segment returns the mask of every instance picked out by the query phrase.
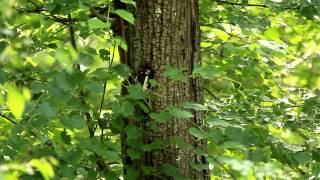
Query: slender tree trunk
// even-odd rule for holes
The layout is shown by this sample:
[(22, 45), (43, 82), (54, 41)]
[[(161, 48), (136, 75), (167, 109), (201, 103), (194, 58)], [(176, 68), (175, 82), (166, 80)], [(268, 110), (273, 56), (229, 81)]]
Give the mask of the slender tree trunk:
[[(134, 70), (134, 74), (138, 74), (148, 68), (154, 71), (154, 78), (159, 84), (157, 88), (153, 89), (155, 96), (151, 98), (151, 103), (152, 111), (160, 112), (172, 105), (177, 105), (183, 102), (190, 101), (199, 103), (203, 103), (203, 93), (201, 87), (201, 80), (197, 78), (190, 78), (186, 81), (170, 83), (170, 79), (162, 75), (167, 65), (183, 70), (186, 76), (191, 75), (195, 64), (200, 64), (199, 43), (200, 35), (198, 13), (198, 0), (136, 0), (137, 7), (130, 9), (135, 16), (135, 26), (127, 26), (125, 30), (122, 34), (126, 39), (129, 48), (127, 53), (121, 52), (122, 61), (128, 65)], [(174, 177), (165, 171), (168, 164), (177, 167), (180, 171), (181, 175), (190, 179), (210, 179), (208, 169), (199, 171), (190, 166), (193, 164), (207, 164), (206, 158), (195, 153), (195, 148), (206, 148), (206, 141), (198, 141), (188, 133), (188, 129), (194, 125), (203, 126), (203, 112), (193, 111), (194, 117), (187, 119), (173, 119), (167, 123), (160, 124), (155, 128), (151, 128), (150, 119), (138, 122), (133, 122), (127, 119), (127, 124), (135, 123), (144, 130), (143, 136), (142, 140), (144, 144), (149, 144), (156, 140), (161, 140), (168, 143), (173, 137), (178, 138), (194, 147), (186, 150), (172, 143), (161, 149), (144, 152), (139, 160), (131, 160), (127, 153), (127, 149), (131, 147), (126, 142), (126, 138), (124, 134), (122, 138), (123, 146), (123, 152), (124, 174), (128, 177), (133, 177), (132, 173), (136, 174), (139, 179), (177, 179), (178, 175)], [(145, 167), (152, 167), (157, 171), (152, 176), (144, 171)]]

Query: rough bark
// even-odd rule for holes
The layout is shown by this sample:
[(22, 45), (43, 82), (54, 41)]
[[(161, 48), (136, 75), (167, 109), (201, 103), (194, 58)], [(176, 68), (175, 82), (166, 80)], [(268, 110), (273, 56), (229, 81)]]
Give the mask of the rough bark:
[[(126, 55), (122, 52), (122, 61), (130, 66), (137, 75), (140, 71), (146, 68), (152, 69), (154, 73), (154, 78), (160, 85), (153, 90), (156, 95), (151, 98), (151, 103), (152, 111), (159, 112), (172, 105), (177, 105), (186, 101), (191, 101), (199, 103), (203, 103), (203, 94), (201, 86), (201, 80), (197, 78), (190, 78), (186, 81), (170, 83), (170, 79), (162, 75), (167, 65), (183, 70), (186, 76), (191, 75), (195, 64), (200, 64), (199, 44), (200, 34), (198, 16), (198, 0), (136, 0), (137, 7), (130, 9), (135, 14), (135, 26), (127, 26), (124, 32), (121, 33), (126, 39), (129, 48)], [(191, 167), (191, 163), (200, 164), (207, 164), (206, 158), (195, 153), (195, 148), (206, 148), (206, 141), (198, 141), (188, 133), (188, 129), (195, 125), (202, 126), (204, 113), (197, 111), (193, 111), (194, 118), (186, 119), (173, 119), (167, 123), (159, 124), (156, 130), (150, 127), (151, 120), (147, 119), (139, 122), (134, 122), (130, 120), (125, 121), (128, 124), (135, 124), (144, 129), (142, 140), (144, 144), (148, 144), (157, 139), (167, 142), (173, 137), (177, 137), (193, 146), (193, 149), (183, 149), (178, 147), (174, 144), (170, 144), (163, 149), (156, 150), (149, 152), (143, 152), (142, 157), (138, 160), (132, 160), (127, 155), (127, 147), (125, 134), (122, 136), (123, 148), (124, 174), (129, 174), (133, 168), (138, 174), (139, 179), (175, 179), (177, 178), (167, 176), (162, 173), (163, 165), (170, 164), (176, 167), (180, 170), (181, 175), (190, 179), (210, 179), (207, 170), (198, 171)], [(142, 169), (142, 165), (153, 167), (157, 169), (158, 174), (154, 175), (146, 174)]]

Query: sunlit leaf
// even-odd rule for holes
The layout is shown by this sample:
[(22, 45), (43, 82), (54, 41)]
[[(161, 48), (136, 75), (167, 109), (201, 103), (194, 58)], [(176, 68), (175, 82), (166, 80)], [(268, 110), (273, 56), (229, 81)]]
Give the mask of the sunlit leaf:
[(22, 115), (25, 109), (25, 106), (27, 102), (28, 98), (30, 98), (30, 94), (27, 90), (23, 91), (26, 93), (23, 93), (19, 90), (16, 88), (12, 86), (8, 86), (7, 88), (8, 92), (8, 96), (7, 103), (9, 108), (12, 113), (16, 118), (20, 118)]
[(93, 18), (88, 20), (88, 24), (90, 29), (97, 29), (108, 28), (112, 25), (110, 23), (106, 23), (96, 18)]
[(54, 177), (55, 173), (54, 174), (54, 170), (52, 166), (46, 159), (42, 158), (40, 159), (34, 159), (29, 162), (33, 165), (33, 166), (39, 170), (45, 180), (48, 180)]

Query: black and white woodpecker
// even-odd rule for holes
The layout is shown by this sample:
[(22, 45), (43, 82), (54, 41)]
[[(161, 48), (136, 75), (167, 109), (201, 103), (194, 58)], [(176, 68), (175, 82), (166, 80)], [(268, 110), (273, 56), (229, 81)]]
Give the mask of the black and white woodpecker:
[(147, 69), (144, 69), (140, 71), (139, 72), (136, 78), (136, 82), (141, 84), (141, 85), (144, 91), (145, 90), (150, 90), (151, 86), (149, 82), (149, 80), (153, 78), (154, 74), (153, 76), (153, 71), (151, 69), (145, 68)]

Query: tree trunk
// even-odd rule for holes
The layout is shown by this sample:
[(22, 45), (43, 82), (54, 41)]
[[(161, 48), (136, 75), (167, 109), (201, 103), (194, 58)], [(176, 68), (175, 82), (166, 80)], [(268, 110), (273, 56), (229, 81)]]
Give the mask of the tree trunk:
[[(154, 79), (158, 82), (158, 86), (152, 90), (156, 95), (151, 98), (150, 103), (153, 111), (160, 112), (173, 105), (177, 105), (187, 101), (203, 103), (203, 93), (201, 87), (201, 80), (197, 78), (190, 78), (186, 81), (170, 83), (170, 79), (162, 75), (167, 65), (182, 70), (186, 76), (191, 76), (195, 64), (200, 64), (199, 43), (200, 35), (198, 13), (198, 0), (136, 0), (136, 7), (129, 10), (135, 15), (135, 26), (127, 26), (125, 30), (121, 35), (125, 37), (128, 44), (128, 53), (121, 52), (122, 61), (128, 65), (133, 69), (135, 75), (148, 68), (154, 72)], [(125, 135), (122, 136), (123, 148), (124, 175), (130, 180), (134, 173), (138, 179), (180, 179), (210, 179), (208, 171), (208, 168), (199, 171), (190, 166), (193, 164), (207, 164), (206, 158), (195, 153), (196, 148), (206, 149), (206, 141), (198, 141), (188, 133), (189, 128), (195, 125), (203, 126), (203, 113), (198, 111), (192, 111), (194, 117), (186, 119), (178, 119), (174, 118), (167, 123), (158, 124), (157, 128), (151, 128), (149, 119), (138, 122), (133, 122), (127, 119), (126, 124), (130, 124), (134, 123), (143, 129), (143, 136), (141, 140), (144, 144), (149, 144), (156, 140), (160, 140), (167, 142), (174, 137), (180, 139), (194, 147), (189, 149), (180, 148), (175, 144), (171, 143), (163, 149), (153, 150), (150, 152), (143, 152), (140, 160), (131, 160), (127, 153), (127, 149), (131, 146), (127, 144)], [(169, 164), (175, 167), (180, 171), (181, 177), (177, 174), (174, 175), (166, 172)], [(145, 167), (153, 167), (157, 173), (146, 173)]]

